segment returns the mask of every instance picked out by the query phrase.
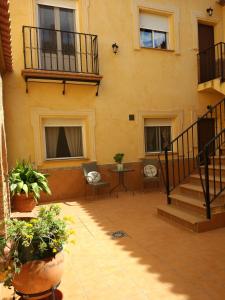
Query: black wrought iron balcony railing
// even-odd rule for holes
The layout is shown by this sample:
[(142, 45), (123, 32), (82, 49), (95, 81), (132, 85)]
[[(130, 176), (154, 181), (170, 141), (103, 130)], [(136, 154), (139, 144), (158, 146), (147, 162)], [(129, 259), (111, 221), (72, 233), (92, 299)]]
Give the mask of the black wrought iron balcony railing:
[(221, 82), (225, 80), (225, 43), (221, 42), (217, 44), (216, 44), (211, 47), (199, 52), (197, 58), (198, 56), (198, 82), (201, 83), (206, 82), (213, 79), (220, 78), (221, 78)]
[(37, 27), (23, 26), (23, 40), (24, 62), (25, 69), (55, 71), (99, 75), (98, 45), (98, 39), (97, 35), (82, 33), (57, 30)]

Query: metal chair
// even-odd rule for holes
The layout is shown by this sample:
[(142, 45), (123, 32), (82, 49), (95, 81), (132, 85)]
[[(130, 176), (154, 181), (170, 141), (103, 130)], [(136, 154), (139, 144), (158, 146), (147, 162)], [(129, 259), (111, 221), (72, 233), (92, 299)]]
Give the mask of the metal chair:
[[(159, 161), (156, 159), (142, 159), (142, 166), (141, 170), (142, 176), (142, 191), (144, 192), (145, 185), (146, 185), (150, 183), (157, 183), (157, 184), (160, 189), (161, 185), (161, 172), (159, 164)], [(156, 175), (152, 177), (148, 176), (145, 175), (144, 170), (144, 168), (148, 165), (153, 165), (157, 169), (157, 173)]]
[(99, 189), (107, 187), (109, 187), (109, 182), (107, 182), (101, 179), (100, 181), (96, 182), (89, 182), (88, 179), (88, 173), (94, 171), (98, 172), (98, 170), (96, 162), (92, 162), (90, 163), (86, 163), (82, 164), (82, 166), (85, 182), (85, 197), (87, 197), (87, 187), (89, 186), (92, 188), (93, 192), (93, 196), (96, 196), (99, 190)]

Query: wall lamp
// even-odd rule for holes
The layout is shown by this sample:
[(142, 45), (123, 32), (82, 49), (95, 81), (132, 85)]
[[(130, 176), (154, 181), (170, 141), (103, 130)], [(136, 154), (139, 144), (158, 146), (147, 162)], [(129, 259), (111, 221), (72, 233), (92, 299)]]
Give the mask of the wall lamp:
[(207, 11), (208, 16), (212, 16), (213, 14), (213, 9), (210, 7), (206, 9), (206, 13)]
[(115, 43), (111, 45), (113, 46), (112, 47), (114, 54), (117, 54), (118, 52), (118, 50), (119, 46)]

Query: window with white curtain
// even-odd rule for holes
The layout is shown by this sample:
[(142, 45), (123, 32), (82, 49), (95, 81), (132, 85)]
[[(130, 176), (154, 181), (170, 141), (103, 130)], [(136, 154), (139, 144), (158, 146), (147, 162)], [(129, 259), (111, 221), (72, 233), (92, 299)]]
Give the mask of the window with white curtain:
[(83, 133), (82, 126), (45, 126), (45, 133), (46, 155), (46, 159), (69, 158), (78, 158), (84, 156), (83, 141)]
[(168, 49), (169, 47), (168, 43), (169, 27), (169, 18), (168, 16), (153, 14), (152, 13), (140, 12), (140, 41), (141, 47), (148, 48), (153, 48)]
[(145, 151), (146, 153), (153, 152), (160, 152), (164, 150), (167, 145), (171, 142), (171, 120), (167, 119), (157, 119), (159, 120), (153, 119), (145, 119), (144, 131), (145, 143)]

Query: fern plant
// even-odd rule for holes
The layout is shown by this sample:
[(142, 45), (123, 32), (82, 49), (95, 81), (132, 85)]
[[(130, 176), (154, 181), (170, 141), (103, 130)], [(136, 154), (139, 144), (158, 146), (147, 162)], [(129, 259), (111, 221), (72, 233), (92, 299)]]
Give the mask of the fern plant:
[(23, 161), (17, 162), (16, 167), (12, 169), (9, 173), (9, 178), (10, 192), (12, 197), (17, 194), (17, 195), (24, 194), (28, 197), (29, 194), (32, 193), (35, 200), (38, 201), (41, 192), (44, 192), (51, 195), (51, 191), (48, 185), (47, 174), (44, 174), (35, 169), (31, 163), (24, 160)]

